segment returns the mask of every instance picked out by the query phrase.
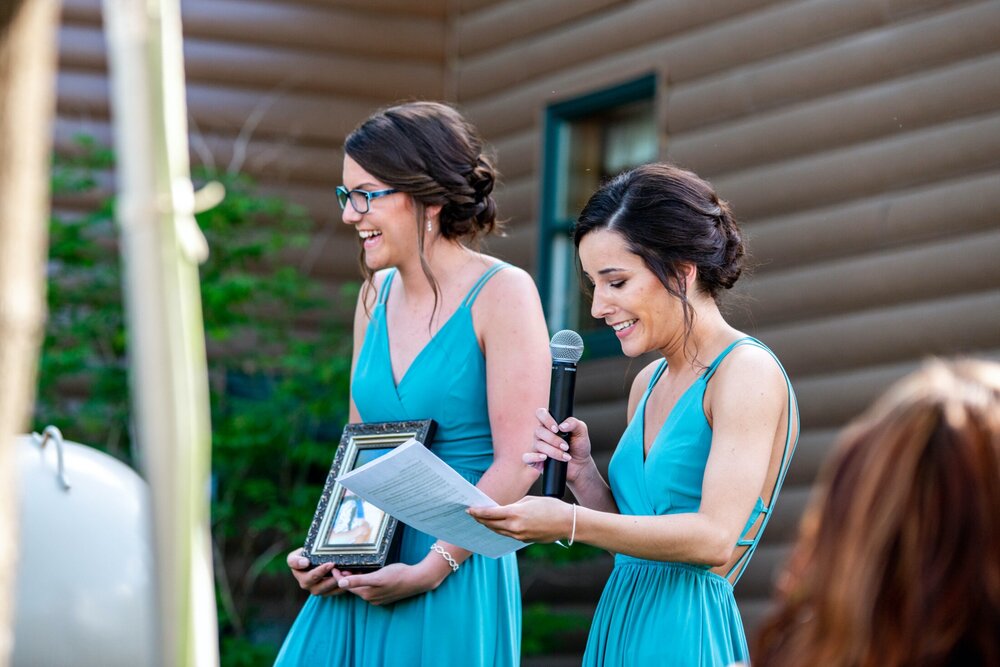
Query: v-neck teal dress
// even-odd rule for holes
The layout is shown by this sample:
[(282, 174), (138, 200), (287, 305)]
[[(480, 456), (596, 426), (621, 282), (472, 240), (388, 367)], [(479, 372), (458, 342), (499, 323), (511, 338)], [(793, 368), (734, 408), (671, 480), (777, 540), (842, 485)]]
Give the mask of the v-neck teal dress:
[[(519, 664), (521, 621), (519, 582), (515, 554), (496, 559), (472, 555), (435, 590), (382, 607), (371, 605), (351, 593), (329, 597), (311, 596), (298, 616), (278, 656), (276, 666), (412, 667), (420, 664), (437, 667), (509, 667)], [(486, 364), (473, 327), (471, 308), (485, 282), (508, 264), (498, 263), (483, 274), (454, 313), (417, 356), (397, 386), (394, 380), (390, 357), (385, 305), (396, 272), (393, 268), (385, 278), (360, 351), (352, 383), (352, 395), (364, 423), (432, 418), (438, 423), (431, 450), (472, 483), (476, 483), (494, 459), (487, 402)], [(435, 538), (404, 526), (401, 550), (401, 561), (412, 565), (425, 558)]]
[[(730, 580), (710, 571), (709, 566), (648, 560), (618, 554), (594, 617), (583, 662), (586, 667), (621, 667), (639, 665), (694, 667), (722, 667), (738, 661), (749, 662), (746, 638)], [(609, 485), (622, 515), (660, 515), (696, 512), (700, 507), (703, 478), (711, 446), (712, 431), (703, 410), (704, 391), (720, 363), (736, 346), (750, 344), (771, 351), (755, 339), (744, 337), (729, 345), (679, 399), (651, 445), (648, 455), (644, 457), (645, 410), (649, 394), (666, 369), (665, 361), (658, 367), (609, 464)], [(741, 573), (756, 547), (778, 495), (794, 444), (792, 434), (798, 431), (792, 425), (795, 398), (786, 374), (789, 417), (782, 461), (768, 508), (759, 497), (737, 545), (748, 547), (729, 575)], [(743, 538), (759, 520), (761, 526), (752, 539)]]

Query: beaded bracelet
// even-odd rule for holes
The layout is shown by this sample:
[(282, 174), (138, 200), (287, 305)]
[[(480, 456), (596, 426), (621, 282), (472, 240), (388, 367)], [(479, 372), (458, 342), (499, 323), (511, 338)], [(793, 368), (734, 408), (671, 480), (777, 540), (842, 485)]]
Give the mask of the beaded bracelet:
[(573, 506), (572, 527), (567, 546), (571, 546), (574, 542), (577, 522), (577, 504), (574, 502)]
[(454, 559), (450, 553), (438, 544), (432, 544), (431, 550), (439, 554), (447, 561), (453, 572), (457, 572), (459, 568), (459, 563)]

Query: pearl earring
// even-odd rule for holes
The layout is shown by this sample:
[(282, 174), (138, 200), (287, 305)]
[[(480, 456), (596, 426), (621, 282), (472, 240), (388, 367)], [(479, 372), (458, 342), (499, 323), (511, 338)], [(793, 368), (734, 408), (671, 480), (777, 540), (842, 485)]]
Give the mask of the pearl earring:
[(427, 232), (431, 232), (432, 230), (432, 222), (431, 218), (428, 218), (426, 222), (426, 228)]

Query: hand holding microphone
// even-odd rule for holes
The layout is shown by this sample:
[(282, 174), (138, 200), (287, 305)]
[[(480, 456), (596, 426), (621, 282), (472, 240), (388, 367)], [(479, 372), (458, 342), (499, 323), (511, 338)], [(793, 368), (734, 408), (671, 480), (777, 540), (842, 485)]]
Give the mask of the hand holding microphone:
[(534, 468), (541, 477), (546, 461), (551, 460), (567, 463), (567, 482), (571, 479), (574, 467), (587, 466), (591, 460), (591, 445), (586, 423), (574, 417), (570, 417), (562, 422), (567, 428), (563, 431), (544, 407), (536, 410), (536, 417), (539, 422), (534, 434), (532, 451), (523, 455), (524, 463)]
[[(563, 330), (556, 333), (550, 341), (550, 349), (552, 356), (552, 370), (548, 411), (557, 426), (572, 416), (576, 376), (576, 365), (583, 353), (583, 341), (579, 334), (570, 330)], [(544, 461), (543, 472), (543, 495), (553, 497), (562, 497), (565, 492), (567, 462), (561, 458), (550, 457)], [(569, 433), (559, 435), (568, 442)]]

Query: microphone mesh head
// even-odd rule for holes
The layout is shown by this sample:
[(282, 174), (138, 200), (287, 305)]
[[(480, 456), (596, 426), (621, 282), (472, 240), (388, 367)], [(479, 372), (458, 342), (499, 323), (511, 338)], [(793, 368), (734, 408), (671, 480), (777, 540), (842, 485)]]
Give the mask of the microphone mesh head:
[(575, 364), (579, 361), (582, 355), (584, 346), (582, 338), (577, 332), (570, 330), (562, 330), (553, 335), (550, 342), (550, 350), (553, 361), (563, 362), (567, 362)]

